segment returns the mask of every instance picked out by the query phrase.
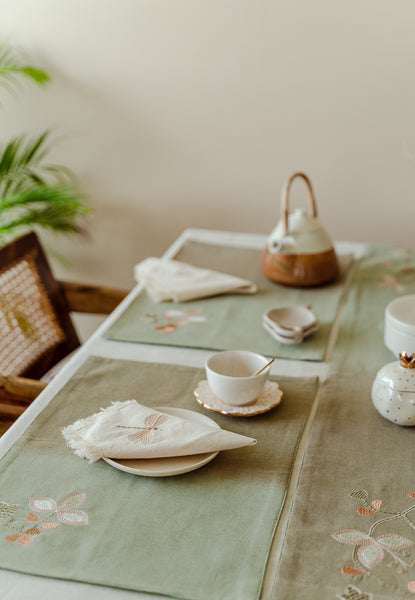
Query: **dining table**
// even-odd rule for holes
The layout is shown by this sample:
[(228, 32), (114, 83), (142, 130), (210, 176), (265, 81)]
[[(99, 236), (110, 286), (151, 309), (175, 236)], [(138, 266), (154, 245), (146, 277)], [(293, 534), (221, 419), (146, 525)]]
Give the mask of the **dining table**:
[[(384, 311), (390, 300), (415, 291), (415, 250), (361, 242), (335, 242), (341, 273), (335, 282), (312, 288), (287, 287), (269, 281), (260, 272), (259, 266), (267, 235), (191, 228), (184, 231), (162, 256), (256, 281), (258, 292), (252, 295), (223, 295), (184, 302), (154, 302), (139, 284), (62, 367), (36, 399), (0, 439), (0, 570), (0, 597), (9, 600), (95, 600), (152, 600), (171, 597), (180, 600), (396, 600), (415, 597), (415, 527), (414, 430), (382, 417), (371, 402), (371, 389), (377, 371), (398, 358), (383, 344)], [(61, 429), (114, 403), (134, 399), (150, 407), (190, 411), (211, 419), (222, 428), (258, 440), (255, 446), (222, 451), (198, 469), (175, 473), (130, 473), (102, 460), (91, 463), (75, 455), (62, 436)], [(282, 399), (268, 410), (227, 414), (202, 402), (206, 360), (221, 350), (249, 350), (274, 359), (269, 378), (282, 393)], [(267, 310), (298, 304), (312, 307), (320, 328), (298, 344), (282, 344), (263, 328), (262, 317)]]

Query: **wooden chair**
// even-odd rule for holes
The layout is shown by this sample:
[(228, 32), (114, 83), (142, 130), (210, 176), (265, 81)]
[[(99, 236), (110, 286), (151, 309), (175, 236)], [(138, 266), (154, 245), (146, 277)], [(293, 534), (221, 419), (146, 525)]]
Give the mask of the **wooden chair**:
[(0, 248), (0, 435), (10, 426), (47, 384), (38, 380), (51, 368), (81, 344), (71, 321), (70, 312), (98, 313), (109, 314), (129, 292), (125, 290), (58, 281), (54, 277), (35, 232), (32, 232)]

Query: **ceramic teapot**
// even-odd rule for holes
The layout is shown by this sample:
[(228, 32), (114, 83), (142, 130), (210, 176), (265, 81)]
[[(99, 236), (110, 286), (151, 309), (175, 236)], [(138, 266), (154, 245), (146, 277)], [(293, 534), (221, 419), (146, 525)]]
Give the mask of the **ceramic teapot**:
[(405, 426), (411, 426), (415, 425), (415, 354), (408, 355), (407, 353), (403, 352), (399, 354), (399, 360), (389, 363), (381, 368), (378, 372), (373, 383), (371, 393), (372, 401), (375, 407), (382, 416), (394, 423)]
[[(281, 218), (269, 237), (266, 248), (262, 256), (260, 270), (268, 279), (281, 284), (301, 287), (322, 285), (336, 278), (339, 272), (338, 263), (331, 239), (317, 219), (317, 206), (312, 186), (308, 177), (304, 173), (296, 172), (288, 179), (282, 191)], [(310, 196), (312, 208), (312, 215), (307, 214), (304, 210), (297, 209), (290, 214), (289, 207), (289, 193), (292, 182), (298, 177), (302, 178), (306, 183)]]

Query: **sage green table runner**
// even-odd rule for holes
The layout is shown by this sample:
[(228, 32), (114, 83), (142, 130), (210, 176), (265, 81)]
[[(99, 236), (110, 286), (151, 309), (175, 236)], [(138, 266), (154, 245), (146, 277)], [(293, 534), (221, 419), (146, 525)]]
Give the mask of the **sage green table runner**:
[(371, 403), (371, 385), (379, 368), (396, 359), (385, 347), (383, 341), (384, 310), (388, 303), (401, 294), (415, 293), (415, 253), (397, 249), (377, 247), (372, 249), (359, 266), (345, 309), (329, 376), (324, 388), (305, 457), (272, 597), (276, 600), (289, 600), (300, 598), (311, 600), (398, 600), (415, 596), (415, 429), (399, 427), (381, 417)]
[[(0, 543), (0, 567), (33, 574), (164, 594), (191, 600), (255, 600), (259, 595), (272, 538), (284, 501), (298, 442), (316, 393), (317, 379), (278, 378), (284, 397), (280, 406), (266, 414), (249, 418), (226, 417), (205, 411), (197, 404), (192, 392), (199, 380), (204, 378), (204, 370), (181, 366), (152, 364), (90, 357), (0, 462), (0, 524), (3, 528)], [(92, 464), (78, 458), (65, 445), (59, 429), (81, 418), (88, 416), (114, 401), (131, 398), (153, 407), (170, 405), (194, 410), (214, 418), (222, 427), (257, 439), (257, 446), (220, 453), (211, 463), (196, 471), (175, 477), (147, 478), (120, 472), (102, 461)]]
[[(305, 289), (291, 288), (272, 283), (260, 273), (259, 267), (262, 251), (247, 248), (215, 245), (191, 241), (186, 243), (174, 258), (201, 267), (221, 271), (256, 282), (259, 290), (255, 295), (225, 295), (183, 303), (153, 303), (145, 291), (136, 298), (117, 321), (105, 332), (105, 337), (116, 340), (217, 350), (246, 349), (270, 356), (308, 360), (324, 360), (331, 328), (337, 313), (352, 257), (341, 257), (342, 273), (339, 281), (323, 287)], [(298, 345), (292, 346), (278, 343), (262, 326), (262, 314), (270, 309), (293, 304), (311, 305), (320, 322), (320, 329)]]

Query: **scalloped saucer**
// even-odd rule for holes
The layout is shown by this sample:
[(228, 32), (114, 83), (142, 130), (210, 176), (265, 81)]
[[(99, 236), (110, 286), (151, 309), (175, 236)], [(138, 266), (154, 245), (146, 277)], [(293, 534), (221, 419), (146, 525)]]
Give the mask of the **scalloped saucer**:
[(225, 415), (244, 417), (248, 417), (258, 415), (269, 411), (280, 403), (283, 396), (283, 393), (276, 382), (267, 381), (261, 394), (254, 402), (243, 406), (235, 406), (226, 404), (213, 393), (207, 381), (202, 379), (198, 384), (194, 391), (197, 402), (205, 408), (212, 411)]

